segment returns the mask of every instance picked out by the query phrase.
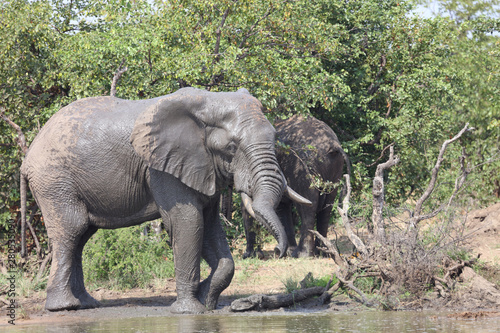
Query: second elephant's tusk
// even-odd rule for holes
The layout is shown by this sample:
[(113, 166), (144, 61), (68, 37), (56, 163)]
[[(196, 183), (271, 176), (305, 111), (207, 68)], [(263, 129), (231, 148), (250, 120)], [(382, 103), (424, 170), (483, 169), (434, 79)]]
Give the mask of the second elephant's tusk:
[(303, 197), (296, 192), (288, 186), (287, 186), (285, 190), (286, 195), (292, 200), (300, 204), (306, 205), (308, 206), (312, 206), (312, 202), (309, 200)]
[(248, 213), (255, 219), (255, 213), (252, 206), (253, 203), (252, 200), (246, 193), (242, 192), (241, 191), (241, 196), (243, 204)]

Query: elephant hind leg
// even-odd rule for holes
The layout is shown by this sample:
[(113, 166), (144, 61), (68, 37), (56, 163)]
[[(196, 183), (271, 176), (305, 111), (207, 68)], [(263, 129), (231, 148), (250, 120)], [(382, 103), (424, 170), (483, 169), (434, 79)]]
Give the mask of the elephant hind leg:
[(82, 266), (82, 254), (84, 246), (91, 237), (98, 229), (95, 227), (91, 226), (82, 236), (78, 245), (76, 249), (75, 254), (73, 259), (74, 261), (72, 268), (72, 291), (74, 296), (78, 298), (81, 304), (80, 308), (83, 309), (100, 307), (100, 303), (89, 294), (86, 289), (84, 285), (83, 271)]
[(83, 249), (82, 237), (87, 233), (88, 227), (88, 216), (86, 207), (73, 199), (74, 204), (70, 205), (66, 204), (52, 205), (41, 201), (40, 205), (45, 221), (49, 238), (52, 244), (53, 257), (47, 290), (47, 297), (45, 307), (47, 310), (54, 311), (78, 309), (82, 307), (82, 303), (80, 299), (82, 288), (84, 291), (83, 273), (80, 274), (81, 270), (81, 249), (79, 249), (79, 243)]

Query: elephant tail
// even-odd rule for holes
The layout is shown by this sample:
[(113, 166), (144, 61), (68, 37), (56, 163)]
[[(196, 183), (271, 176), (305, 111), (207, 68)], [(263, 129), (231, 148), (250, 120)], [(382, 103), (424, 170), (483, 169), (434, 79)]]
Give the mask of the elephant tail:
[(27, 189), (27, 181), (25, 176), (21, 171), (20, 182), (20, 195), (21, 217), (21, 253), (20, 253), (23, 258), (26, 256), (26, 209), (27, 201), (26, 197)]

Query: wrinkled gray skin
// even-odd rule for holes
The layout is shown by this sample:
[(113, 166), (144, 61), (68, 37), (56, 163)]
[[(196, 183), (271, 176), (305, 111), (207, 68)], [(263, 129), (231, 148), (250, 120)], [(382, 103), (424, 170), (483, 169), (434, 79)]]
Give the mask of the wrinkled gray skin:
[[(290, 146), (291, 150), (277, 149), (277, 159), (289, 186), (302, 196), (312, 201), (312, 206), (303, 205), (292, 203), (288, 198), (284, 197), (278, 207), (277, 212), (286, 230), (288, 242), (288, 255), (295, 257), (310, 257), (317, 254), (316, 242), (312, 234), (307, 230), (313, 230), (316, 224), (316, 230), (322, 235), (326, 237), (333, 203), (337, 194), (337, 189), (327, 194), (323, 194), (316, 188), (311, 186), (311, 174), (319, 175), (324, 181), (338, 182), (341, 178), (346, 156), (334, 131), (323, 122), (313, 117), (305, 119), (301, 116), (296, 115), (286, 120), (277, 120), (275, 124), (277, 139), (286, 145)], [(242, 206), (247, 245), (243, 258), (255, 256), (264, 257), (258, 246), (256, 250), (255, 228), (253, 220)], [(294, 226), (296, 218), (291, 210), (294, 204), (301, 220), (300, 237), (299, 244), (296, 243)], [(308, 149), (309, 145), (315, 149)]]
[[(262, 104), (244, 89), (231, 93), (215, 93), (189, 88), (184, 88), (170, 95), (148, 100), (130, 101), (112, 97), (101, 97), (82, 99), (67, 106), (55, 114), (42, 129), (33, 142), (21, 167), (22, 181), (28, 180), (32, 192), (42, 212), (50, 241), (53, 247), (53, 258), (47, 290), (46, 310), (60, 310), (98, 307), (99, 303), (89, 295), (84, 286), (82, 267), (82, 251), (86, 242), (99, 228), (112, 229), (131, 226), (161, 217), (171, 238), (175, 261), (177, 299), (170, 309), (177, 313), (200, 313), (216, 307), (219, 295), (230, 283), (234, 273), (234, 265), (224, 232), (219, 221), (218, 207), (220, 190), (234, 182), (235, 191), (244, 192), (253, 198), (253, 208), (259, 220), (277, 239), (281, 253), (285, 253), (287, 246), (286, 234), (274, 210), (281, 198), (286, 183), (275, 158), (275, 130), (262, 114)], [(200, 283), (200, 258), (205, 259), (211, 268), (210, 276)]]

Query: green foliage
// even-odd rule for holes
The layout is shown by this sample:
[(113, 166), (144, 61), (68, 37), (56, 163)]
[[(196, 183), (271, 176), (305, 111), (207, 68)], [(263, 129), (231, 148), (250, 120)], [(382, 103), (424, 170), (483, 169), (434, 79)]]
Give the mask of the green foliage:
[[(330, 282), (331, 276), (327, 275), (319, 278), (315, 278), (310, 272), (303, 280), (299, 282), (299, 281), (293, 278), (288, 278), (283, 282), (286, 292), (287, 293), (291, 293), (297, 290), (302, 289), (316, 287), (327, 287), (329, 280)], [(333, 285), (338, 282), (338, 280), (335, 275), (330, 285)]]
[(166, 279), (174, 276), (174, 263), (171, 249), (167, 247), (166, 234), (161, 234), (161, 239), (157, 239), (151, 233), (147, 236), (141, 236), (141, 226), (113, 230), (100, 230), (88, 241), (83, 254), (83, 269), (86, 282), (92, 284), (111, 281), (119, 288), (145, 287), (154, 279)]

